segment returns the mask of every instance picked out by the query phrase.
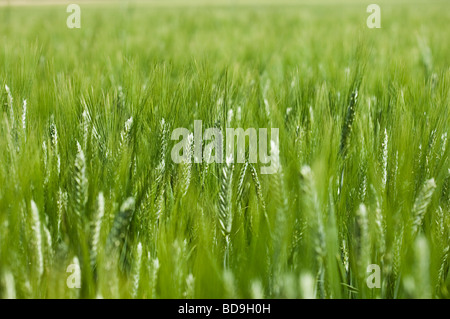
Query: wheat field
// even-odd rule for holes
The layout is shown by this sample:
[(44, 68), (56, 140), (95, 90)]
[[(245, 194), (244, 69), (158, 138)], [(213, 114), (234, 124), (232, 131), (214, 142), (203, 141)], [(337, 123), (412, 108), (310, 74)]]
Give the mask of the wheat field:
[[(349, 1), (219, 2), (197, 1), (185, 2), (145, 2), (119, 1), (90, 4), (81, 2), (81, 29), (68, 29), (66, 4), (32, 5), (7, 2), (0, 7), (0, 298), (450, 298), (449, 248), (450, 244), (450, 142), (450, 55), (449, 38), (450, 4), (445, 1), (380, 1), (382, 28), (367, 28), (367, 1)], [(171, 160), (172, 131), (179, 126), (194, 131), (194, 120), (202, 120), (204, 127), (279, 128), (279, 146), (275, 174), (261, 174), (262, 163), (213, 163), (188, 161), (178, 164)], [(370, 270), (380, 269), (379, 286), (371, 287)]]

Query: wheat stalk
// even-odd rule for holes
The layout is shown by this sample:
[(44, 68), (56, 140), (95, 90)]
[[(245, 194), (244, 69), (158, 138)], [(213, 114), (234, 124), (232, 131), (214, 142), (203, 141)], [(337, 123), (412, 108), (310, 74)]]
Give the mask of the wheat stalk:
[(31, 209), (32, 227), (34, 242), (36, 261), (36, 271), (39, 279), (43, 275), (44, 267), (44, 262), (42, 248), (42, 240), (41, 225), (38, 208), (35, 202), (31, 199)]
[(383, 192), (386, 188), (387, 178), (387, 173), (388, 153), (388, 136), (386, 128), (384, 131), (384, 136), (382, 144), (382, 158), (381, 162), (382, 178), (382, 186)]
[(57, 232), (58, 236), (61, 236), (61, 231), (62, 233), (61, 227), (63, 215), (67, 210), (67, 200), (68, 196), (67, 192), (63, 192), (61, 188), (60, 187), (58, 191), (57, 208)]
[(320, 206), (318, 196), (316, 189), (314, 173), (309, 166), (305, 165), (301, 169), (300, 173), (302, 177), (304, 182), (301, 189), (305, 192), (306, 205), (310, 211), (312, 217), (312, 221), (317, 230), (316, 245), (316, 251), (319, 257), (325, 257), (325, 237), (324, 228), (322, 220)]
[[(161, 215), (164, 208), (164, 196), (165, 192), (164, 181), (166, 169), (166, 163), (165, 159), (167, 151), (168, 141), (168, 126), (163, 117), (160, 123), (160, 132), (161, 137), (160, 152), (160, 158), (159, 163), (156, 170), (156, 177), (154, 183), (152, 184), (150, 198), (153, 201), (155, 201), (154, 205), (155, 227), (156, 227)], [(154, 231), (153, 229), (150, 231)]]
[(53, 120), (52, 121), (50, 125), (50, 139), (52, 154), (53, 158), (53, 162), (55, 162), (55, 157), (56, 159), (56, 172), (59, 177), (60, 171), (61, 162), (60, 158), (58, 144), (58, 133), (57, 128)]
[(27, 106), (27, 100), (25, 99), (23, 100), (22, 115), (22, 126), (24, 137), (25, 141), (26, 139), (26, 124)]
[(433, 178), (426, 181), (425, 182), (414, 203), (412, 211), (413, 218), (412, 225), (412, 235), (414, 239), (419, 230), (421, 226), (428, 207), (431, 201), (432, 196), (436, 187), (435, 179)]
[(239, 174), (236, 194), (236, 199), (238, 203), (242, 198), (244, 182), (248, 166), (248, 162), (246, 161), (241, 167), (240, 173)]
[(345, 238), (343, 238), (340, 246), (341, 249), (342, 261), (347, 275), (349, 271), (349, 251), (347, 242)]
[(434, 232), (435, 240), (437, 244), (436, 250), (440, 253), (439, 264), (439, 268), (437, 277), (435, 290), (437, 294), (442, 284), (445, 279), (445, 268), (449, 253), (448, 237), (446, 236), (445, 217), (442, 207), (438, 207), (436, 211), (435, 218)]
[(87, 109), (85, 108), (82, 114), (82, 121), (80, 127), (81, 125), (82, 133), (82, 142), (83, 148), (86, 152), (87, 148), (89, 134), (89, 130), (91, 122), (91, 118), (89, 113)]
[(305, 194), (306, 206), (310, 213), (312, 225), (315, 230), (314, 243), (314, 247), (317, 261), (319, 266), (317, 277), (318, 290), (321, 298), (325, 296), (325, 268), (326, 244), (325, 239), (326, 241), (325, 233), (320, 206), (316, 189), (314, 173), (309, 166), (305, 165), (301, 169), (300, 173), (304, 182), (303, 183), (302, 188)]
[(226, 244), (225, 249), (224, 260), (224, 264), (227, 269), (228, 263), (228, 256), (230, 248), (230, 238), (231, 230), (233, 219), (231, 203), (232, 185), (232, 181), (234, 166), (231, 157), (226, 159), (226, 164), (222, 168), (222, 172), (219, 195), (218, 216), (219, 223), (222, 234), (224, 236)]
[(5, 89), (7, 93), (8, 100), (7, 101), (9, 108), (9, 113), (10, 119), (9, 117), (10, 124), (13, 130), (14, 128), (14, 112), (13, 103), (13, 99), (10, 88), (5, 84)]
[(380, 252), (381, 256), (383, 257), (386, 250), (386, 225), (384, 217), (378, 201), (377, 199), (376, 203), (375, 214), (375, 221), (377, 229), (378, 237), (379, 235), (377, 242), (379, 244)]
[(359, 251), (360, 257), (358, 261), (360, 266), (361, 273), (365, 273), (367, 265), (371, 264), (370, 263), (370, 251), (371, 247), (369, 229), (368, 215), (366, 206), (361, 203), (358, 209), (356, 215), (358, 217), (358, 221), (360, 230), (360, 253)]
[(345, 158), (347, 154), (348, 146), (354, 120), (356, 112), (356, 107), (358, 100), (358, 91), (356, 88), (350, 97), (346, 115), (342, 130), (341, 136), (340, 151), (341, 155)]
[(120, 248), (120, 247), (124, 242), (126, 237), (126, 233), (133, 213), (135, 208), (135, 201), (133, 197), (128, 197), (122, 204), (119, 211), (114, 220), (113, 225), (107, 240), (107, 244), (106, 248), (107, 252), (111, 252)]
[(131, 139), (131, 132), (133, 124), (133, 117), (131, 117), (125, 121), (123, 130), (122, 131), (120, 134), (120, 148), (121, 150), (124, 146), (125, 145), (129, 143)]
[(193, 147), (193, 134), (191, 133), (188, 137), (187, 141), (188, 145), (187, 149), (187, 153), (181, 164), (180, 188), (181, 197), (185, 196), (188, 190), (190, 184), (191, 178), (192, 165)]
[(395, 279), (399, 278), (401, 270), (402, 262), (402, 253), (404, 237), (404, 229), (402, 225), (401, 231), (396, 234), (394, 239), (393, 256), (393, 271)]
[(264, 211), (266, 208), (266, 204), (263, 195), (261, 184), (256, 170), (253, 164), (249, 164), (249, 167), (253, 181), (255, 185), (255, 188), (258, 199), (259, 200), (261, 205)]
[(445, 271), (449, 256), (450, 246), (446, 246), (443, 250), (441, 254), (440, 263), (436, 284), (436, 285), (435, 289), (438, 293), (441, 288), (445, 279)]
[(140, 278), (141, 267), (142, 261), (142, 244), (140, 241), (137, 246), (136, 251), (134, 263), (134, 272), (133, 276), (132, 293), (132, 297), (135, 298), (137, 297), (138, 293)]
[(53, 252), (52, 237), (50, 232), (47, 226), (45, 225), (43, 225), (43, 232), (45, 236), (46, 250), (46, 257), (45, 261), (47, 265), (51, 265), (53, 260)]
[(156, 299), (157, 295), (156, 292), (158, 276), (160, 265), (158, 258), (155, 258), (150, 264), (152, 265), (151, 270), (151, 293), (152, 298)]
[(184, 294), (183, 294), (185, 298), (190, 299), (191, 299), (194, 297), (195, 287), (195, 278), (190, 272), (186, 278), (186, 288)]
[(85, 156), (80, 144), (77, 141), (77, 154), (75, 160), (74, 171), (75, 195), (74, 193), (75, 201), (75, 212), (78, 216), (82, 216), (82, 213), (88, 200), (88, 181), (86, 171), (86, 163)]
[(105, 208), (105, 202), (104, 197), (102, 192), (100, 192), (97, 199), (97, 209), (96, 214), (94, 220), (94, 227), (92, 239), (91, 244), (91, 267), (94, 268), (96, 263), (96, 259), (98, 254), (98, 246), (100, 241), (101, 229)]

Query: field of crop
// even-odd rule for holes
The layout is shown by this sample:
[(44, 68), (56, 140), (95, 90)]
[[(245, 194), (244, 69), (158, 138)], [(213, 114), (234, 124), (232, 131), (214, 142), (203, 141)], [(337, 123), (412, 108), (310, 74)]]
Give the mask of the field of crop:
[[(68, 29), (66, 5), (20, 5), (1, 0), (0, 23), (0, 298), (450, 298), (450, 141), (450, 51), (449, 40), (450, 2), (446, 1), (380, 1), (382, 28), (370, 30), (366, 25), (368, 1), (293, 1), (277, 2), (237, 1), (117, 2), (89, 4), (81, 2), (81, 29)], [(182, 127), (194, 132), (194, 120), (201, 120), (205, 128), (279, 128), (279, 144), (270, 147), (277, 173), (261, 174), (262, 163), (214, 163), (187, 161), (177, 165), (170, 154), (177, 141), (170, 138), (174, 129)], [(206, 142), (188, 147), (191, 160), (195, 146), (206, 150)]]

